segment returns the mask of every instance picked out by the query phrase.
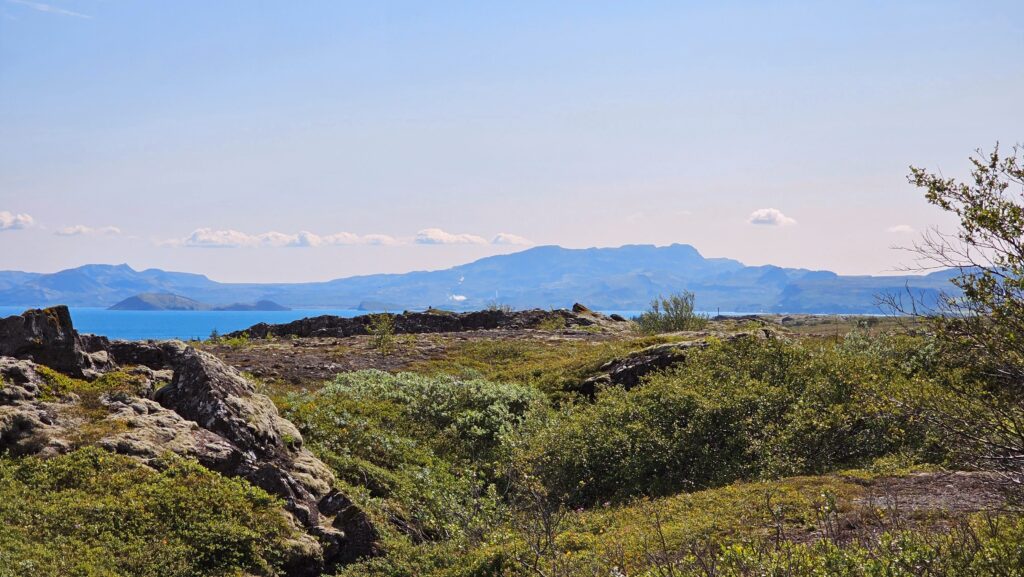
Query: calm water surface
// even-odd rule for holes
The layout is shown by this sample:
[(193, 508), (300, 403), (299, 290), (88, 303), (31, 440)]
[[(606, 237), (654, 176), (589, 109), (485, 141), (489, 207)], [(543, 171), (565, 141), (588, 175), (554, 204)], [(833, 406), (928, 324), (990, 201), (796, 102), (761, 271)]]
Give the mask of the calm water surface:
[[(113, 339), (143, 340), (150, 339), (206, 339), (214, 329), (221, 334), (247, 328), (260, 322), (283, 323), (298, 319), (328, 314), (345, 317), (352, 317), (369, 312), (345, 309), (299, 309), (287, 311), (113, 311), (102, 308), (70, 307), (73, 323), (78, 332), (103, 335)], [(0, 318), (22, 313), (27, 307), (0, 306)]]
[[(261, 322), (272, 323), (284, 323), (303, 318), (324, 315), (351, 317), (367, 314), (375, 311), (344, 309), (298, 309), (287, 311), (114, 311), (103, 308), (81, 307), (70, 307), (74, 326), (80, 332), (107, 336), (112, 339), (142, 340), (153, 339), (207, 339), (214, 330), (221, 334), (244, 329)], [(0, 306), (0, 318), (20, 314), (29, 307)], [(627, 318), (633, 317), (643, 312), (633, 310), (609, 311), (604, 314), (618, 313)]]

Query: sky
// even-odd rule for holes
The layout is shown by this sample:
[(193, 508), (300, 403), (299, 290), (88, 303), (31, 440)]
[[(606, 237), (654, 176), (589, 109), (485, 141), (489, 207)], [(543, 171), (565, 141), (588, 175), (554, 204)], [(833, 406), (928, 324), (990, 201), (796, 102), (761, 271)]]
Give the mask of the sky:
[(486, 256), (547, 244), (575, 247), (689, 243), (708, 256), (853, 274), (890, 274), (913, 260), (900, 250), (930, 225), (948, 230), (954, 223), (905, 180), (911, 164), (963, 178), (973, 151), (1024, 141), (1024, 2), (1014, 1), (577, 1), (456, 2), (0, 0), (0, 269), (48, 272), (94, 262), (199, 272), (221, 281), (312, 281), (361, 274), (443, 268)]

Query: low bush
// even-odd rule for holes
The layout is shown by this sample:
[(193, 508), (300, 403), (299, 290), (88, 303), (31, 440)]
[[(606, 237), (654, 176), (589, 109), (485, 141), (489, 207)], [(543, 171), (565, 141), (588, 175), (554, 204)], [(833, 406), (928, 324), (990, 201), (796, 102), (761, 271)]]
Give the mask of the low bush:
[(270, 576), (278, 573), (293, 532), (276, 499), (243, 481), (225, 478), (189, 461), (169, 456), (164, 469), (158, 472), (127, 458), (90, 447), (48, 460), (31, 457), (0, 460), (0, 577), (41, 576), (219, 576), (245, 573)]
[(654, 299), (649, 310), (634, 319), (642, 333), (653, 334), (682, 331), (690, 331), (703, 329), (707, 326), (708, 320), (706, 316), (696, 313), (694, 307), (695, 297), (692, 292), (684, 291), (684, 292)]
[(395, 336), (395, 323), (394, 318), (391, 314), (385, 313), (371, 315), (367, 329), (368, 332), (371, 337), (371, 346), (382, 354), (391, 354), (394, 350), (396, 341)]
[(643, 385), (628, 391), (614, 386), (599, 392), (594, 404), (580, 404), (542, 416), (542, 422), (522, 432), (531, 438), (518, 444), (514, 457), (522, 468), (541, 478), (552, 493), (575, 504), (627, 499), (637, 495), (662, 495), (719, 485), (738, 479), (820, 473), (867, 464), (881, 456), (907, 451), (926, 461), (943, 458), (929, 426), (920, 417), (887, 400), (915, 387), (914, 375), (893, 362), (833, 345), (801, 345), (751, 339), (743, 339), (693, 352), (680, 368), (650, 377)]
[(466, 380), (449, 377), (428, 377), (407, 373), (394, 375), (379, 371), (364, 371), (342, 374), (317, 392), (288, 395), (280, 403), (284, 415), (298, 425), (309, 447), (331, 467), (341, 480), (354, 488), (363, 488), (384, 517), (400, 518), (405, 531), (420, 539), (448, 539), (460, 537), (488, 516), (498, 502), (493, 487), (493, 458), (502, 438), (512, 432), (531, 408), (541, 402), (542, 396), (531, 388), (473, 379)]

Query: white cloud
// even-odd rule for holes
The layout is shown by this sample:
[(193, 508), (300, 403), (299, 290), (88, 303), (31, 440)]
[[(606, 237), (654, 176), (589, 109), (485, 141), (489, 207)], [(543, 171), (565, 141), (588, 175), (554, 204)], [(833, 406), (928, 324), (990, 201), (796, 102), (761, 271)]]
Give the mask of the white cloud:
[(796, 220), (785, 215), (780, 210), (773, 208), (765, 208), (756, 210), (752, 213), (748, 219), (748, 224), (774, 226), (787, 226), (797, 224)]
[[(437, 228), (422, 229), (413, 237), (395, 237), (383, 234), (367, 234), (363, 235), (347, 232), (321, 235), (307, 231), (291, 234), (274, 231), (258, 234), (251, 234), (231, 229), (199, 228), (184, 238), (159, 242), (162, 246), (200, 248), (226, 248), (293, 247), (312, 248), (328, 246), (393, 246), (411, 244), (442, 245), (467, 244), (478, 245), (511, 245), (522, 246), (534, 244), (529, 239), (510, 233), (497, 233), (489, 243), (485, 238), (471, 234), (453, 234)], [(80, 225), (57, 232), (62, 235), (86, 234), (104, 232), (108, 229), (119, 232), (111, 226), (104, 229), (92, 229)]]
[(533, 244), (532, 241), (521, 236), (509, 233), (499, 233), (492, 239), (491, 243), (497, 245), (511, 245), (524, 246)]
[(390, 246), (402, 244), (402, 241), (388, 235), (380, 234), (368, 234), (361, 237), (363, 244), (376, 245), (386, 245)]
[(186, 238), (168, 243), (187, 247), (204, 248), (237, 248), (258, 245), (257, 237), (235, 230), (217, 230), (206, 228), (202, 228), (194, 231)]
[(117, 227), (113, 226), (108, 226), (95, 228), (83, 225), (74, 225), (59, 230), (54, 233), (59, 236), (99, 235), (117, 235), (121, 234), (121, 230)]
[(450, 233), (438, 228), (427, 228), (419, 231), (415, 237), (415, 243), (420, 244), (440, 245), (441, 244), (487, 244), (487, 240), (477, 235), (467, 234), (456, 234)]
[(888, 233), (907, 234), (916, 232), (912, 226), (904, 224), (899, 224), (890, 227), (886, 229)]
[(231, 229), (221, 230), (202, 228), (194, 231), (188, 237), (163, 243), (169, 246), (179, 246), (195, 248), (224, 248), (291, 247), (309, 248), (336, 245), (387, 245), (400, 244), (397, 240), (390, 236), (378, 234), (361, 235), (345, 232), (328, 235), (319, 235), (304, 230), (294, 235), (275, 231), (254, 235)]
[(6, 211), (0, 211), (0, 231), (7, 230), (14, 230), (27, 228), (34, 225), (34, 220), (29, 214), (16, 214)]
[(36, 11), (64, 16), (68, 16), (85, 19), (91, 19), (92, 16), (64, 9), (44, 3), (27, 0), (6, 0), (11, 4), (16, 4), (28, 7)]
[[(335, 234), (319, 237), (320, 244), (325, 245), (386, 245), (390, 246), (400, 244), (402, 242), (388, 235), (378, 234), (357, 235), (353, 233), (342, 232)], [(313, 236), (317, 236), (310, 233), (304, 233)]]
[(452, 301), (458, 302), (462, 302), (468, 299), (467, 298), (467, 297), (463, 295), (454, 294), (449, 297)]

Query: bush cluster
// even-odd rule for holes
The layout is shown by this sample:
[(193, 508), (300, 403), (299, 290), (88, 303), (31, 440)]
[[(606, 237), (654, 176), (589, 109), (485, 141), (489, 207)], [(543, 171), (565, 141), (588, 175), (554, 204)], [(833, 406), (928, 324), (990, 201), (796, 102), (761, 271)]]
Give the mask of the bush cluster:
[(914, 388), (914, 374), (873, 354), (831, 344), (805, 345), (749, 339), (718, 343), (702, 351), (694, 351), (682, 367), (651, 377), (644, 385), (628, 391), (615, 386), (599, 392), (593, 404), (581, 404), (542, 416), (543, 423), (524, 433), (531, 437), (512, 458), (519, 459), (555, 493), (580, 505), (641, 495), (660, 495), (715, 486), (741, 479), (817, 473), (865, 465), (877, 458), (897, 452), (911, 452), (926, 460), (941, 458), (925, 422), (886, 400)]
[(707, 316), (695, 312), (695, 295), (691, 292), (686, 291), (665, 297), (660, 296), (652, 301), (650, 309), (634, 319), (642, 332), (649, 334), (699, 330), (705, 328), (708, 322)]
[(93, 448), (87, 448), (47, 460), (31, 457), (0, 460), (0, 577), (43, 576), (158, 576), (162, 577), (235, 574), (276, 575), (284, 560), (294, 530), (283, 515), (278, 501), (245, 481), (225, 478), (190, 461), (168, 456), (165, 468), (158, 472), (128, 458)]
[(458, 538), (485, 519), (496, 505), (493, 458), (504, 437), (514, 431), (534, 405), (542, 404), (541, 394), (525, 386), (498, 384), (483, 380), (424, 376), (408, 373), (394, 375), (380, 371), (370, 370), (342, 374), (317, 392), (292, 394), (281, 401), (284, 415), (298, 425), (309, 447), (331, 466), (339, 478), (356, 492), (367, 491), (367, 505), (380, 511), (382, 518), (398, 518), (405, 532), (419, 539), (433, 540)]

